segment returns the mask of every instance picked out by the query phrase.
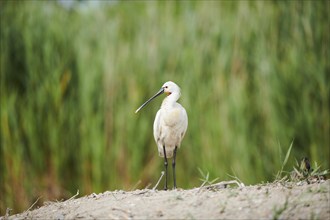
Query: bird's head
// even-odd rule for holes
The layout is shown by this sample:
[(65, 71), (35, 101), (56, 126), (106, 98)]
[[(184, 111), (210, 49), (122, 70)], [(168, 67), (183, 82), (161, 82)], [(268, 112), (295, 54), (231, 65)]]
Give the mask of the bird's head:
[(178, 85), (171, 81), (169, 81), (165, 83), (164, 84), (162, 87), (163, 90), (166, 95), (171, 95), (172, 93), (176, 93), (180, 94), (180, 89)]
[[(181, 93), (180, 94), (180, 89), (178, 85), (171, 81), (169, 81), (165, 83), (164, 84), (158, 92), (148, 100), (139, 107), (135, 112), (136, 113), (138, 112), (145, 106), (155, 98), (160, 95), (164, 93), (171, 97), (171, 99), (173, 99), (175, 101), (179, 98)], [(169, 95), (174, 94), (171, 96)]]

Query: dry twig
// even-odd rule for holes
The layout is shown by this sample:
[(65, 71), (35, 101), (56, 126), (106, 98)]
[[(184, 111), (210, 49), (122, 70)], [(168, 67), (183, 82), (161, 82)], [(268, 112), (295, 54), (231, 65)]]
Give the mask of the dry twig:
[(41, 197), (39, 197), (26, 211), (30, 211), (34, 205), (38, 202)]
[(154, 187), (153, 186), (153, 190), (155, 190), (159, 184), (161, 180), (165, 173), (163, 170), (161, 173), (161, 175), (158, 181)]
[(78, 189), (76, 194), (67, 200), (66, 201), (66, 202), (69, 201), (73, 200), (75, 197), (79, 195), (79, 189)]
[(228, 187), (226, 186), (232, 184), (237, 184), (240, 188), (246, 186), (241, 182), (236, 181), (238, 180), (233, 180), (229, 181), (223, 181), (218, 183), (205, 186), (204, 185), (203, 183), (201, 187), (200, 186), (198, 191), (199, 193), (202, 189), (206, 188), (204, 189), (211, 189), (215, 190), (223, 188), (224, 188)]

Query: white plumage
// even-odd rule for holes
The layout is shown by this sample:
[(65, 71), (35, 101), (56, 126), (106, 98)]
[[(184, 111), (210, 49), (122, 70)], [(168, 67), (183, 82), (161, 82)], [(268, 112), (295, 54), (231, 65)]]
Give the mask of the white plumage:
[(154, 137), (158, 147), (159, 156), (164, 157), (163, 146), (165, 146), (166, 154), (167, 158), (171, 158), (173, 156), (173, 152), (176, 146), (179, 148), (182, 140), (186, 132), (188, 124), (188, 120), (186, 111), (177, 101), (180, 96), (180, 89), (174, 82), (168, 82), (163, 85), (164, 91), (168, 96), (163, 100), (161, 107), (158, 111), (156, 115), (153, 127)]
[(161, 107), (158, 111), (156, 115), (153, 127), (153, 132), (156, 143), (158, 148), (159, 156), (164, 157), (165, 163), (165, 189), (167, 189), (167, 164), (168, 166), (167, 158), (173, 158), (172, 162), (173, 172), (174, 188), (176, 188), (175, 166), (175, 162), (176, 152), (179, 147), (184, 136), (186, 132), (188, 124), (188, 119), (186, 111), (177, 101), (180, 97), (181, 94), (179, 86), (170, 81), (165, 83), (159, 91), (139, 108), (136, 111), (136, 113), (147, 104), (155, 98), (164, 92), (167, 96), (163, 101)]

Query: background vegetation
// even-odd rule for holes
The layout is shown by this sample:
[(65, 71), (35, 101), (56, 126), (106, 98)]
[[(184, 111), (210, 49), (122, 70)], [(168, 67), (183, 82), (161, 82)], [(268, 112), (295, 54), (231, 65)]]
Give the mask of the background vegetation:
[(329, 26), (329, 1), (238, 1), (164, 1), (104, 2), (92, 7), (83, 2), (65, 6), (58, 1), (0, 1), (1, 27), (1, 152), (0, 165), (1, 215), (8, 206), (18, 212), (26, 209), (40, 196), (39, 205), (42, 201), (68, 198), (80, 190), (80, 195), (117, 189), (127, 190), (155, 185), (163, 168), (163, 160), (159, 158), (152, 134), (153, 119), (161, 103), (161, 97), (138, 114), (134, 114), (135, 109), (157, 91), (165, 81), (171, 80), (181, 85), (182, 95), (180, 101), (187, 110), (189, 121), (188, 131), (177, 156), (178, 187), (189, 188), (201, 185), (198, 167), (204, 172), (209, 172), (211, 178), (222, 180), (232, 179), (228, 174), (236, 176), (247, 184), (273, 180), (292, 141), (293, 146), (288, 167), (305, 156), (329, 169), (329, 111), (330, 97), (329, 74)]

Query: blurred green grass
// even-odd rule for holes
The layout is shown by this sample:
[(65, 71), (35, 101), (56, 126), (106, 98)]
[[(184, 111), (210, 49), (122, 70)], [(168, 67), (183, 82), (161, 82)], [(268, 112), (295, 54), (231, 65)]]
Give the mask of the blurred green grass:
[(1, 215), (9, 207), (14, 208), (14, 212), (25, 210), (40, 196), (40, 201), (68, 198), (79, 189), (81, 195), (108, 190), (121, 189), (130, 190), (138, 183), (137, 188), (143, 188), (156, 183), (163, 168), (163, 160), (159, 158), (152, 134), (152, 122), (162, 100), (155, 101), (140, 113), (134, 114), (135, 109), (158, 90), (165, 81), (172, 80), (179, 84), (182, 90), (181, 104), (186, 108), (189, 119), (189, 127), (177, 158), (177, 175), (179, 187), (189, 188), (201, 185), (198, 168), (210, 173), (210, 178), (231, 179), (227, 174), (235, 175), (245, 183), (250, 184), (273, 180), (281, 167), (285, 153), (293, 139), (292, 157), (287, 166), (292, 166), (297, 158), (308, 157), (329, 169), (329, 111), (330, 97), (329, 74), (329, 1), (304, 2), (262, 1), (186, 1), (115, 2), (91, 9), (65, 8), (55, 1), (1, 1), (1, 8), (1, 156), (0, 165)]

